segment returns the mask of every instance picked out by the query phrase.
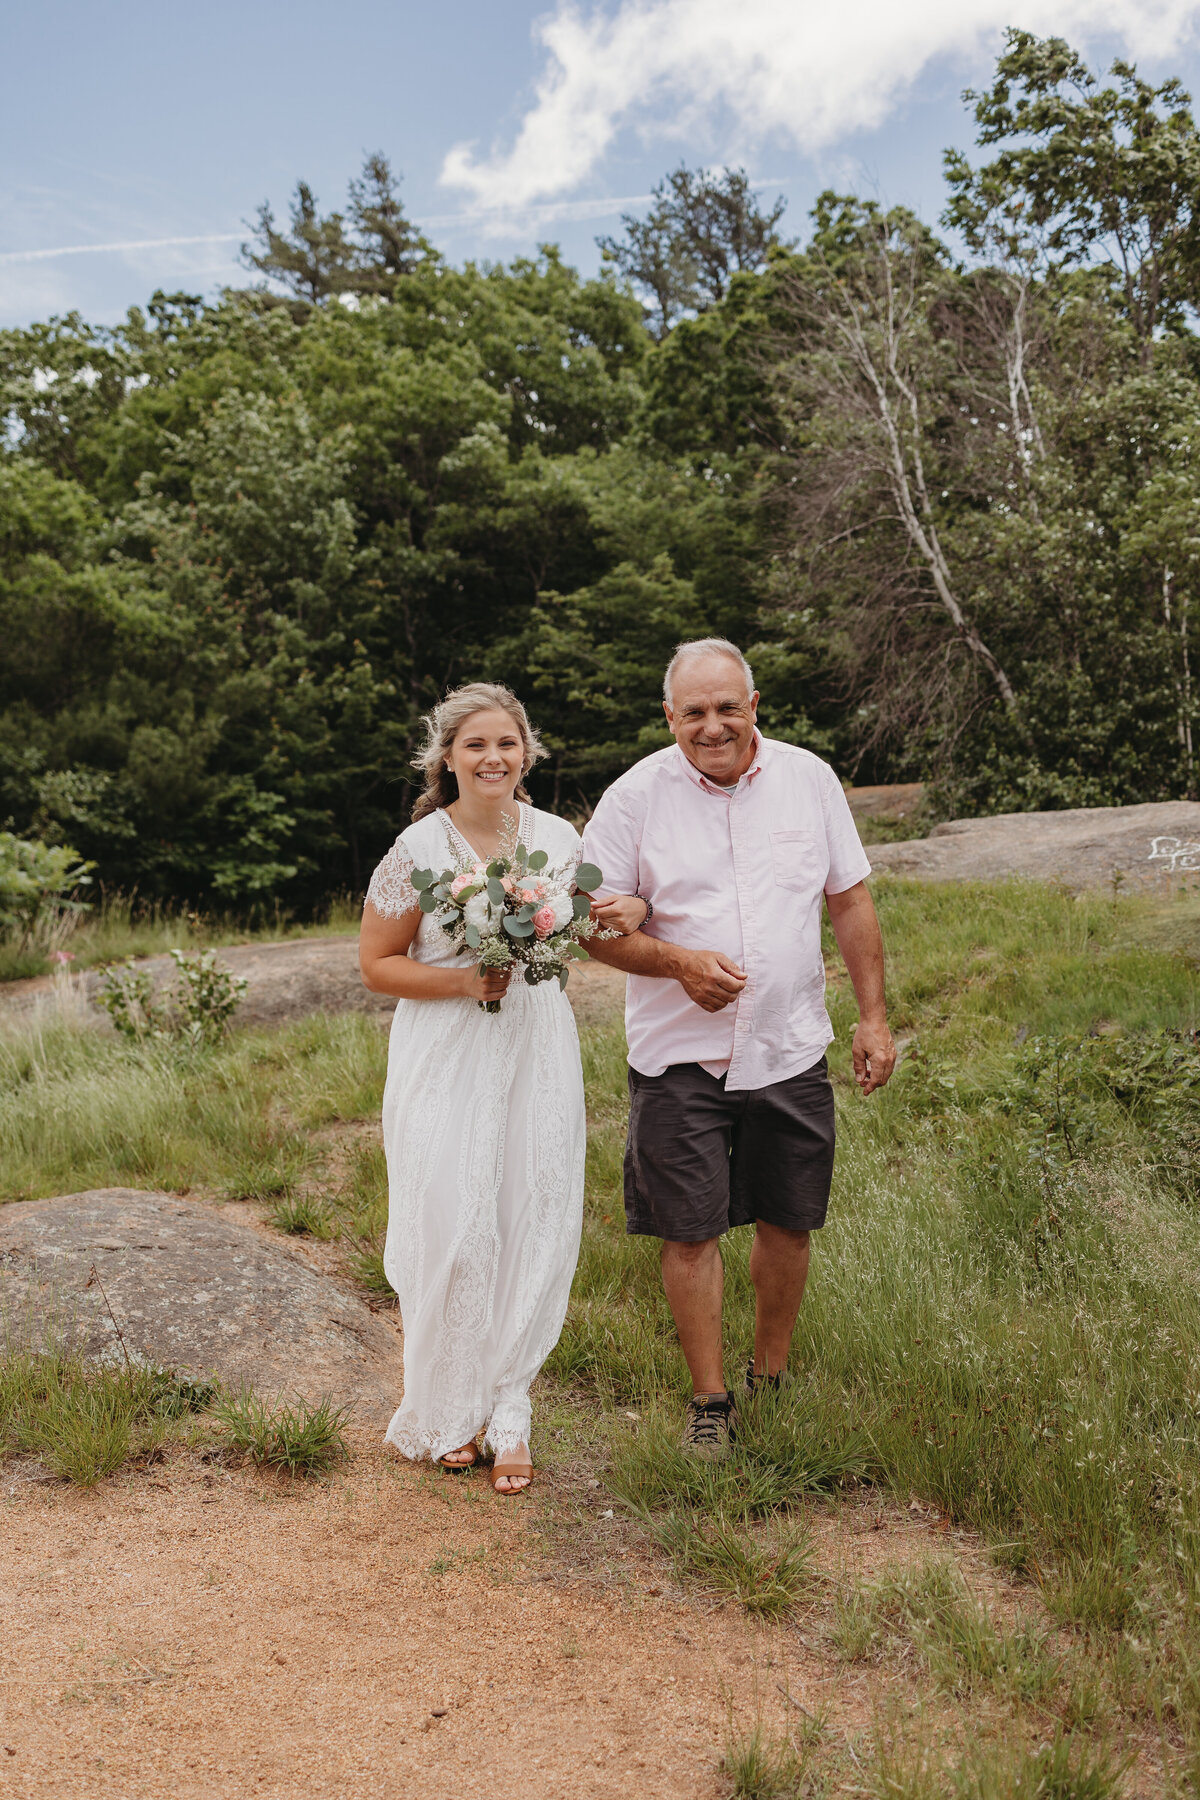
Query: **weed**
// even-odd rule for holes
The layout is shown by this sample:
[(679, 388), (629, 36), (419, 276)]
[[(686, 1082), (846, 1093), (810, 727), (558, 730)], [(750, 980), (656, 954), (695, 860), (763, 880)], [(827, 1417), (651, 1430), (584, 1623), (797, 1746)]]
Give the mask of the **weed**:
[(1123, 1769), (1114, 1763), (1104, 1748), (1062, 1732), (1036, 1750), (1016, 1749), (998, 1753), (977, 1753), (958, 1769), (954, 1789), (956, 1800), (1113, 1800), (1121, 1792)]
[(771, 1734), (760, 1719), (747, 1732), (735, 1733), (731, 1727), (727, 1735), (721, 1768), (732, 1784), (730, 1791), (731, 1800), (798, 1800), (803, 1790), (806, 1761), (789, 1738)]
[(132, 1041), (176, 1042), (190, 1047), (211, 1046), (221, 1041), (249, 983), (218, 965), (214, 949), (191, 954), (174, 947), (169, 951), (178, 975), (173, 993), (157, 993), (148, 970), (129, 960), (121, 967), (107, 970), (102, 980), (96, 1002), (109, 1016), (118, 1033)]
[(850, 1589), (837, 1597), (833, 1638), (843, 1657), (852, 1661), (874, 1660), (895, 1643), (911, 1644), (940, 1687), (959, 1695), (970, 1695), (987, 1686), (1015, 1701), (1043, 1701), (1059, 1680), (1061, 1660), (1047, 1653), (1046, 1634), (1022, 1625), (1009, 1634), (998, 1629), (983, 1605), (971, 1594), (957, 1568), (950, 1561), (934, 1560), (916, 1569), (888, 1577), (874, 1586)]
[(272, 1224), (282, 1232), (295, 1235), (305, 1235), (324, 1240), (338, 1236), (338, 1223), (326, 1204), (310, 1196), (285, 1194), (274, 1206), (269, 1216)]
[(314, 1405), (301, 1398), (294, 1406), (278, 1401), (271, 1407), (248, 1388), (220, 1399), (213, 1408), (214, 1416), (227, 1430), (232, 1446), (262, 1465), (287, 1469), (292, 1474), (318, 1475), (345, 1458), (349, 1451), (342, 1430), (350, 1411), (348, 1406), (336, 1407), (326, 1398)]
[(812, 1539), (808, 1530), (795, 1524), (777, 1533), (778, 1543), (753, 1535), (722, 1515), (710, 1520), (692, 1513), (673, 1511), (662, 1517), (643, 1515), (644, 1524), (659, 1545), (669, 1554), (677, 1574), (739, 1601), (746, 1611), (773, 1620), (788, 1615), (811, 1584)]
[(385, 1270), (382, 1249), (362, 1248), (351, 1253), (348, 1260), (352, 1272), (358, 1281), (371, 1292), (392, 1297), (394, 1291)]
[(79, 1355), (52, 1348), (11, 1352), (0, 1363), (0, 1449), (11, 1448), (39, 1456), (55, 1474), (87, 1488), (121, 1467), (131, 1455), (144, 1453), (160, 1444), (172, 1423), (210, 1404), (214, 1387), (154, 1366), (135, 1363), (120, 1366), (88, 1365)]
[(646, 1403), (648, 1414), (636, 1432), (614, 1436), (609, 1484), (629, 1505), (649, 1511), (674, 1504), (745, 1520), (770, 1516), (808, 1494), (829, 1492), (869, 1468), (869, 1452), (860, 1434), (846, 1427), (841, 1407), (832, 1412), (818, 1398), (795, 1387), (773, 1394), (768, 1390), (743, 1408), (731, 1454), (723, 1463), (707, 1463), (685, 1454), (679, 1443), (679, 1415)]

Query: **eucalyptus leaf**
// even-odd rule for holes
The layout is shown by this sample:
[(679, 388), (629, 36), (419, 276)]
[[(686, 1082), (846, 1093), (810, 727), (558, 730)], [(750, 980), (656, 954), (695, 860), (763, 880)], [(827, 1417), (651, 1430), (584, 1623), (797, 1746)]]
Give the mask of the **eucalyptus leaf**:
[(498, 877), (502, 875), (506, 872), (506, 867), (504, 859), (500, 858), (495, 858), (486, 866), (486, 872), (489, 877)]
[(529, 854), (526, 847), (523, 843), (518, 843), (515, 853), (515, 862), (517, 866), (522, 868), (526, 866)]
[(573, 916), (577, 920), (587, 917), (590, 912), (590, 900), (586, 894), (574, 896), (572, 902)]
[(493, 877), (487, 881), (487, 890), (489, 901), (493, 907), (503, 907), (506, 897), (506, 892), (499, 880)]
[(525, 938), (534, 935), (534, 927), (531, 921), (524, 921), (508, 914), (503, 921), (503, 927), (508, 934), (516, 938)]
[(583, 945), (569, 940), (564, 946), (565, 953), (579, 960), (589, 960), (589, 953)]
[(539, 908), (539, 902), (527, 902), (521, 906), (516, 915), (519, 920), (525, 920), (532, 919), (534, 915)]
[(542, 850), (536, 850), (528, 857), (528, 867), (531, 872), (537, 872), (544, 868), (549, 860), (547, 851)]
[(590, 863), (581, 863), (578, 867), (575, 874), (575, 884), (578, 889), (589, 894), (601, 885), (603, 878), (601, 870), (595, 865)]
[(427, 889), (420, 892), (419, 897), (419, 906), (421, 911), (428, 914), (437, 910), (438, 902), (431, 891)]
[(478, 949), (482, 941), (477, 927), (470, 923), (465, 924), (465, 936), (467, 945), (473, 949)]
[(526, 984), (532, 987), (537, 985), (539, 980), (539, 976), (532, 965), (527, 965), (525, 971), (524, 977)]
[(562, 967), (559, 971), (557, 977), (561, 990), (565, 991), (568, 983), (569, 975), (569, 971), (566, 967)]
[(412, 872), (411, 883), (414, 889), (420, 892), (433, 885), (436, 879), (435, 873), (428, 869), (417, 869)]

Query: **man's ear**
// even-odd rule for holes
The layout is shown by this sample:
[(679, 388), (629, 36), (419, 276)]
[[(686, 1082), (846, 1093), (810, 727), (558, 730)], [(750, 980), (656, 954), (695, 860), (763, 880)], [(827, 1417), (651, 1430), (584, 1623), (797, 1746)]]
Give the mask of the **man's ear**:
[(672, 709), (665, 699), (662, 703), (664, 712), (669, 728), (674, 732), (674, 718)]

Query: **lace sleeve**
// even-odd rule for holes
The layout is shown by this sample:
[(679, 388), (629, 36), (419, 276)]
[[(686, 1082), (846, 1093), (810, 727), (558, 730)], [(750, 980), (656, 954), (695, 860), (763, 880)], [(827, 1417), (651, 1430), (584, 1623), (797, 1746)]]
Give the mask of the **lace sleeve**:
[(416, 909), (417, 895), (411, 884), (414, 863), (402, 838), (398, 838), (373, 872), (365, 898), (382, 918), (398, 918)]

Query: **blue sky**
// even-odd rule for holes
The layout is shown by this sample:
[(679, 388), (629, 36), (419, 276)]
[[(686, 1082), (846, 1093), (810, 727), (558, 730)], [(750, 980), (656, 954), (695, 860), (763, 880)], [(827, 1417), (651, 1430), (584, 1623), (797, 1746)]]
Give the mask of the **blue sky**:
[[(793, 233), (820, 187), (853, 185), (935, 216), (942, 205), (941, 149), (971, 142), (959, 90), (985, 80), (1006, 22), (1070, 36), (1099, 61), (1127, 52), (1152, 76), (1175, 72), (1200, 89), (1200, 0), (910, 0), (734, 0), (459, 0), (454, 7), (393, 1), (215, 0), (185, 11), (132, 0), (45, 0), (5, 10), (0, 33), (5, 89), (0, 115), (0, 325), (18, 325), (71, 309), (109, 323), (160, 286), (207, 292), (241, 279), (233, 240), (263, 198), (282, 213), (297, 176), (307, 178), (326, 207), (339, 203), (366, 150), (383, 149), (403, 173), (406, 205), (450, 258), (510, 258), (552, 238), (584, 269), (596, 267), (595, 234), (618, 229), (617, 215), (675, 164), (739, 162), (787, 195)], [(189, 244), (146, 244), (164, 238), (213, 239)]]

